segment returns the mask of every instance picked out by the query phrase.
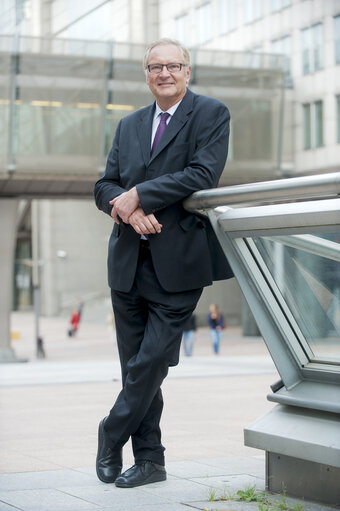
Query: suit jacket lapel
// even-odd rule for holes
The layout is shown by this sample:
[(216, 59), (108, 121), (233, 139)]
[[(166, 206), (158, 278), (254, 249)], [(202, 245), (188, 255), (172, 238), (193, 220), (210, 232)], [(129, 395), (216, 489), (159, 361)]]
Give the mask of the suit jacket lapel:
[(169, 142), (173, 139), (186, 123), (189, 115), (193, 108), (193, 93), (188, 89), (180, 104), (176, 110), (164, 133), (155, 150), (151, 158), (150, 157), (150, 144), (151, 134), (149, 141), (149, 156), (148, 163), (151, 163), (156, 156), (166, 147)]
[(141, 146), (144, 160), (146, 167), (150, 160), (151, 142), (151, 138), (153, 118), (155, 109), (155, 103), (146, 109), (140, 117), (139, 121), (137, 125), (137, 131)]

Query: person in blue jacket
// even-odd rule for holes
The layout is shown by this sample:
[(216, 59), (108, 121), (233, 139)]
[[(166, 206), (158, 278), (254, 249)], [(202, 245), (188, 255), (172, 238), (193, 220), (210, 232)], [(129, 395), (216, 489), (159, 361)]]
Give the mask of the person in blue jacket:
[(226, 325), (225, 319), (223, 315), (216, 304), (211, 304), (209, 308), (209, 313), (207, 319), (210, 330), (211, 337), (214, 353), (217, 354), (219, 353), (220, 343), (222, 331)]

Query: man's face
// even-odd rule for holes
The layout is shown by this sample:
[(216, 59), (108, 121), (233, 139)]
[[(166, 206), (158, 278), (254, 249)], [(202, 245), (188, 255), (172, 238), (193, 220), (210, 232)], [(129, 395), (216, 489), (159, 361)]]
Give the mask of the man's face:
[[(165, 66), (159, 74), (150, 74), (148, 70), (146, 70), (146, 81), (151, 91), (155, 97), (160, 107), (164, 109), (168, 108), (176, 103), (183, 98), (186, 92), (186, 86), (189, 80), (191, 67), (184, 67), (184, 65), (180, 71), (174, 73), (170, 73)], [(184, 60), (181, 51), (177, 46), (169, 44), (170, 45), (160, 45), (153, 48), (150, 53), (147, 64), (164, 64), (179, 63), (184, 64)]]

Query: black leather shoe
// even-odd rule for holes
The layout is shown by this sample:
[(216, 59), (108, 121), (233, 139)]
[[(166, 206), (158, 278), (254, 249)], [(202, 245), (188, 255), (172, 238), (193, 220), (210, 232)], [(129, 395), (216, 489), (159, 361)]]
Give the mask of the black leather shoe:
[(103, 482), (107, 483), (111, 483), (115, 482), (116, 478), (121, 474), (122, 464), (122, 449), (117, 450), (113, 450), (108, 444), (106, 436), (104, 429), (104, 425), (106, 418), (105, 418), (99, 423), (98, 434), (98, 449), (96, 461), (96, 470), (98, 478)]
[(116, 479), (115, 484), (118, 487), (127, 488), (131, 488), (143, 485), (166, 480), (167, 476), (164, 466), (156, 464), (150, 461), (146, 461), (134, 465), (129, 469), (122, 474)]

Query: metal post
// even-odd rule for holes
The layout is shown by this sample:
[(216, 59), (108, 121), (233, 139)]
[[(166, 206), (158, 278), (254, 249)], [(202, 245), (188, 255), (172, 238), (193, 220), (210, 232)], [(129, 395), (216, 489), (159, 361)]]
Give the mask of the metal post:
[(99, 173), (101, 174), (105, 171), (106, 155), (106, 143), (107, 109), (107, 104), (111, 102), (112, 94), (109, 83), (113, 76), (113, 41), (108, 41), (108, 51), (105, 74), (104, 78), (104, 82), (101, 107), (101, 130), (100, 141), (99, 164)]
[(33, 200), (31, 209), (32, 219), (32, 272), (33, 294), (34, 311), (35, 321), (35, 331), (36, 353), (38, 354), (39, 325), (40, 313), (40, 289), (39, 266), (39, 204), (37, 200)]
[(13, 173), (15, 170), (16, 161), (15, 163), (15, 135), (16, 137), (15, 129), (16, 107), (16, 101), (18, 97), (17, 77), (19, 70), (19, 36), (16, 32), (13, 39), (14, 42), (13, 53), (11, 56), (10, 79), (10, 96), (9, 109), (8, 132), (7, 166), (9, 173)]

